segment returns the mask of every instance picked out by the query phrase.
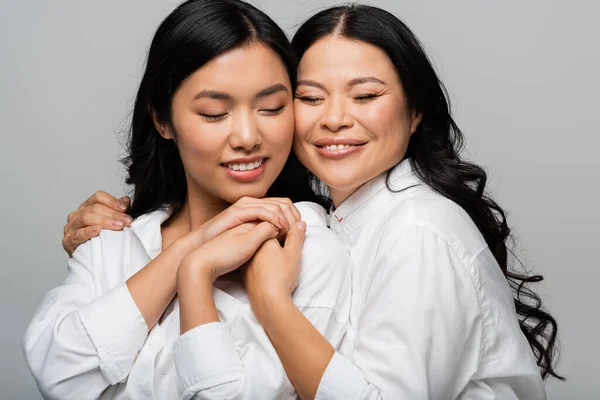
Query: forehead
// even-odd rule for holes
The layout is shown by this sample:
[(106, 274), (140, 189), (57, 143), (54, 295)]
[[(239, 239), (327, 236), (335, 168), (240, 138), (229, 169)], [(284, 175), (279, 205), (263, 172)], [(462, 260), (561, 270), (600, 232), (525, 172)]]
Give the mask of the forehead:
[(353, 79), (357, 76), (366, 74), (371, 75), (376, 74), (389, 77), (397, 74), (389, 58), (383, 50), (371, 44), (338, 36), (328, 36), (315, 42), (305, 53), (300, 61), (298, 72), (299, 76), (308, 78), (308, 75), (317, 78), (321, 76), (331, 78)]
[(184, 92), (205, 89), (221, 90), (231, 94), (250, 92), (254, 95), (257, 91), (274, 84), (281, 83), (289, 87), (289, 76), (283, 62), (277, 53), (266, 45), (253, 43), (229, 51), (217, 57), (194, 72), (181, 86), (180, 90)]

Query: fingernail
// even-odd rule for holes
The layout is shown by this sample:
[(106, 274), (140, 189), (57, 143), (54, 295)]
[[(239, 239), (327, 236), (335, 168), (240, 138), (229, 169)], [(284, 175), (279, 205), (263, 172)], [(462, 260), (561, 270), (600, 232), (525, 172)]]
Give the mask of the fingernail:
[(118, 205), (118, 209), (122, 211), (126, 211), (127, 209), (127, 205), (122, 201), (120, 201)]
[(124, 224), (123, 221), (119, 220), (113, 220), (112, 223), (113, 226), (118, 228), (122, 228)]
[(92, 227), (92, 233), (94, 233), (94, 234), (100, 231), (100, 227), (96, 226)]
[(133, 222), (133, 218), (132, 218), (129, 216), (125, 216), (123, 219), (124, 223), (128, 225), (129, 225)]
[(306, 230), (306, 225), (304, 221), (300, 221), (296, 223), (296, 227), (301, 230), (304, 231)]

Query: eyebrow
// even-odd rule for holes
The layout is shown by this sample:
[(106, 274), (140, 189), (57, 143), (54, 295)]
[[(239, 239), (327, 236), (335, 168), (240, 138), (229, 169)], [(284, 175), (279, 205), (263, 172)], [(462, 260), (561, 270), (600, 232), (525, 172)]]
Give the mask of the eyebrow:
[[(226, 100), (230, 101), (234, 98), (228, 93), (212, 90), (203, 90), (195, 95), (193, 99), (194, 101), (203, 98), (209, 98), (217, 100)], [(279, 83), (261, 90), (261, 91), (256, 94), (255, 98), (262, 98), (281, 91), (289, 92), (286, 86), (280, 83)]]
[(303, 85), (312, 87), (320, 89), (326, 91), (326, 89), (324, 85), (315, 81), (309, 80), (300, 80), (297, 82), (297, 86), (299, 86)]
[[(366, 83), (376, 83), (385, 85), (385, 82), (377, 78), (370, 76), (372, 77), (361, 77), (353, 79), (346, 84), (348, 88), (361, 84)], [(310, 80), (300, 80), (297, 82), (297, 86), (304, 85), (320, 89), (326, 91), (326, 89), (324, 85), (318, 82)]]
[(365, 83), (376, 83), (384, 85), (386, 83), (377, 78), (370, 76), (372, 77), (361, 77), (353, 79), (349, 82), (348, 81), (347, 87), (353, 87), (353, 86)]
[(218, 91), (212, 90), (203, 90), (195, 95), (193, 99), (194, 101), (203, 98), (209, 98), (217, 100), (231, 100), (232, 96), (226, 93)]
[(281, 91), (288, 92), (290, 92), (289, 91), (286, 86), (280, 83), (273, 85), (266, 88), (257, 93), (256, 96), (257, 100), (259, 98), (266, 97), (270, 95)]

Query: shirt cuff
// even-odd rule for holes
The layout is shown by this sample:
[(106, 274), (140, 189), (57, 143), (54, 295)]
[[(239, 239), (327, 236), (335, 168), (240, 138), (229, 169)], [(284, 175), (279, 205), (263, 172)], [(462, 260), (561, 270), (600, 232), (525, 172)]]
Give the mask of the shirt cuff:
[(112, 385), (122, 381), (127, 377), (132, 366), (148, 335), (148, 329), (144, 319), (133, 299), (125, 282), (100, 297), (79, 311), (80, 320), (97, 351), (100, 362), (100, 368)]
[(194, 394), (207, 389), (241, 379), (243, 369), (241, 360), (236, 348), (235, 342), (225, 325), (220, 322), (214, 322), (201, 325), (187, 332), (178, 338), (173, 347), (174, 361), (177, 374), (179, 391), (183, 398), (187, 398), (189, 394)]
[(315, 400), (346, 399), (361, 399), (360, 395), (364, 392), (366, 384), (360, 369), (340, 354), (336, 352), (330, 361), (323, 375), (318, 388)]

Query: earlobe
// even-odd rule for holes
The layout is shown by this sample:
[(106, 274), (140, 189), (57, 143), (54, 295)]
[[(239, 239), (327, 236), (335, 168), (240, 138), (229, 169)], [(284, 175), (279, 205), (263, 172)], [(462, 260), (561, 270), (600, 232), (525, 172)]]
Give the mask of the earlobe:
[(415, 132), (422, 120), (422, 114), (415, 111), (411, 122), (411, 135)]
[(148, 107), (148, 112), (151, 116), (155, 127), (159, 134), (165, 139), (172, 139), (172, 136), (170, 130), (167, 125), (160, 122), (156, 114), (153, 109), (149, 105)]

